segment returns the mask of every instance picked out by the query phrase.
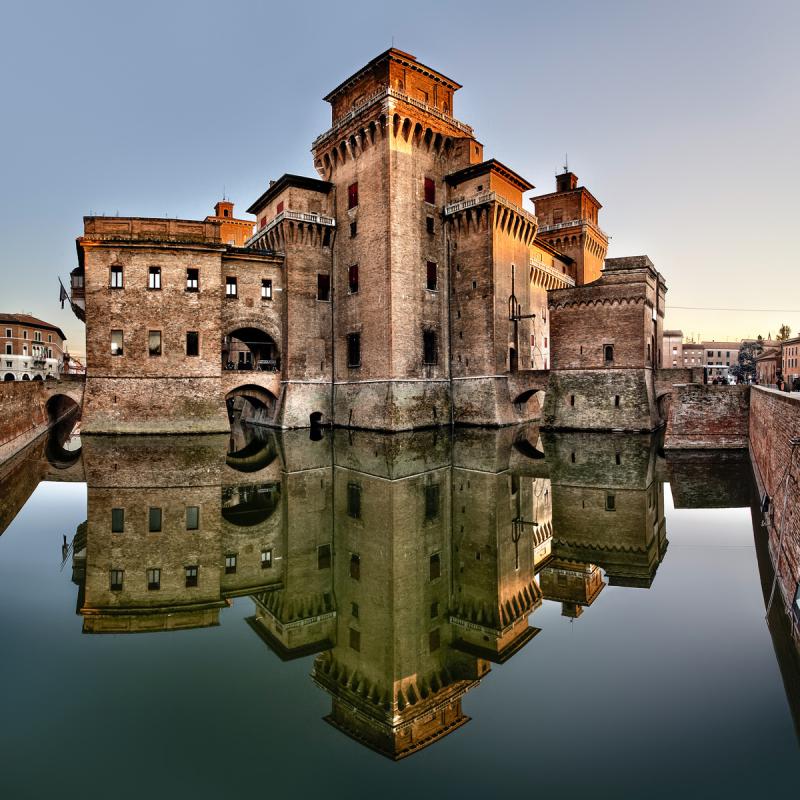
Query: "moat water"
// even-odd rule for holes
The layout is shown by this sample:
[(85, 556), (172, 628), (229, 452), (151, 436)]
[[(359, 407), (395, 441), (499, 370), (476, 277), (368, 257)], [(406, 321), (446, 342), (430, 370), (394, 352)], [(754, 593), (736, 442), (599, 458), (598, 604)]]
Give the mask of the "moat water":
[(565, 798), (767, 797), (796, 790), (799, 775), (797, 666), (779, 618), (765, 613), (771, 578), (746, 458), (716, 454), (665, 459), (654, 436), (545, 434), (534, 428), (384, 435), (328, 430), (317, 436), (236, 429), (230, 437), (71, 437), (67, 425), (0, 468), (0, 793), (1, 797), (447, 797), (554, 796)]

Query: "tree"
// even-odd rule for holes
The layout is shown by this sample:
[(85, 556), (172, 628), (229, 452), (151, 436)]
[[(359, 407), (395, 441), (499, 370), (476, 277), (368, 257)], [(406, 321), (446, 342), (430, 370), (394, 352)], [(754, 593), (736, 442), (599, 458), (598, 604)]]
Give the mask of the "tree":
[(760, 341), (743, 343), (738, 353), (738, 363), (731, 368), (730, 372), (740, 383), (752, 381), (755, 376), (755, 360), (763, 350), (763, 346)]
[(790, 338), (791, 332), (791, 328), (786, 324), (782, 324), (779, 330), (777, 337), (777, 341), (784, 341)]

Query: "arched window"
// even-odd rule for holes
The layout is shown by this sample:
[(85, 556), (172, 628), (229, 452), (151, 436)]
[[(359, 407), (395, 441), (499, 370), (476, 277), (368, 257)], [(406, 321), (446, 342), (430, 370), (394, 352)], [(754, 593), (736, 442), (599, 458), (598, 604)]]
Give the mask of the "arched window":
[(613, 345), (607, 344), (603, 347), (604, 355), (604, 361), (607, 363), (613, 362), (614, 358), (614, 352)]

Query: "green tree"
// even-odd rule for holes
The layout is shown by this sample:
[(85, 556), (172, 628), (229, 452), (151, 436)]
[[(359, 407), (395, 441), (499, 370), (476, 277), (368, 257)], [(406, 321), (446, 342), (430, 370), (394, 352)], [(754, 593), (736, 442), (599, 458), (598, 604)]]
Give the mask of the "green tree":
[(777, 341), (784, 341), (790, 338), (791, 332), (790, 326), (786, 324), (782, 324), (779, 330), (777, 337)]
[(755, 376), (755, 360), (763, 350), (763, 346), (760, 341), (743, 343), (738, 353), (738, 363), (731, 368), (730, 372), (740, 383), (752, 381)]

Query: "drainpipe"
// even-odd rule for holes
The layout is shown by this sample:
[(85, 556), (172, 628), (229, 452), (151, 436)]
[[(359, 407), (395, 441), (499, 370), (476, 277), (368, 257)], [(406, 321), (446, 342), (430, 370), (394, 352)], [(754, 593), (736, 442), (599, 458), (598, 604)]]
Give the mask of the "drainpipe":
[(454, 425), (454, 391), (452, 375), (452, 359), (453, 355), (452, 350), (453, 345), (452, 338), (452, 303), (453, 297), (451, 293), (451, 252), (449, 242), (449, 230), (446, 218), (443, 209), (442, 214), (442, 221), (444, 229), (447, 271), (446, 280), (447, 314), (448, 340), (448, 352), (447, 369), (449, 400), (449, 418), (451, 430)]

